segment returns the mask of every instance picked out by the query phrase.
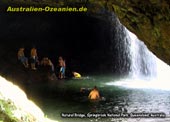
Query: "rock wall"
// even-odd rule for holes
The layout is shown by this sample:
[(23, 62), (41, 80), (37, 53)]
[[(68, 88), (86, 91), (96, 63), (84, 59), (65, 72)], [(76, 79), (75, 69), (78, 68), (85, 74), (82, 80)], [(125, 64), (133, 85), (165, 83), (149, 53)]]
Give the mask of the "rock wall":
[(165, 61), (166, 63), (170, 64), (170, 57), (169, 59), (170, 53), (170, 49), (169, 51), (170, 45), (170, 1), (166, 0), (134, 0), (136, 1), (128, 0), (121, 0), (121, 2), (118, 1), (120, 0), (113, 0), (115, 1), (109, 3), (112, 8), (109, 9), (112, 9), (116, 13), (122, 23), (130, 30), (134, 33), (142, 40), (143, 40), (150, 50), (155, 54), (161, 59)]

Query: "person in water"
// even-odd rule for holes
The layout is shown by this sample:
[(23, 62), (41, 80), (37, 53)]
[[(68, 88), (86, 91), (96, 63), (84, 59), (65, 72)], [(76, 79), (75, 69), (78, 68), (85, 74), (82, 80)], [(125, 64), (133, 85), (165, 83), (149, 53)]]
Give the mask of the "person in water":
[(74, 78), (81, 78), (81, 75), (78, 73), (73, 71), (72, 73)]
[(100, 95), (98, 90), (96, 86), (91, 90), (91, 92), (89, 94), (88, 98), (91, 100), (99, 100), (100, 99)]
[(65, 78), (65, 71), (66, 67), (65, 60), (60, 56), (58, 60), (59, 65), (60, 69), (59, 74), (59, 79), (61, 79)]
[(32, 70), (36, 70), (36, 63), (40, 62), (38, 61), (37, 50), (37, 49), (33, 47), (31, 50), (31, 55), (30, 53), (31, 57), (31, 68)]
[(18, 60), (22, 62), (21, 63), (25, 66), (23, 67), (28, 68), (28, 64), (29, 66), (28, 62), (28, 58), (26, 57), (25, 56), (24, 51), (25, 49), (24, 48), (20, 48), (18, 51), (17, 56), (18, 56)]

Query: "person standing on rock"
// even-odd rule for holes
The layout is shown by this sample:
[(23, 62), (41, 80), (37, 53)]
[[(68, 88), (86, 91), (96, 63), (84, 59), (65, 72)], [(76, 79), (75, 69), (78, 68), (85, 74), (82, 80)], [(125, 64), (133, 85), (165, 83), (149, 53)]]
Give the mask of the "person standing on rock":
[(65, 78), (65, 71), (66, 67), (65, 60), (60, 56), (58, 60), (59, 65), (60, 69), (59, 74), (59, 79), (61, 79)]
[(23, 67), (28, 68), (28, 59), (29, 58), (25, 57), (24, 51), (25, 49), (24, 48), (20, 48), (18, 51), (17, 56), (18, 56), (18, 60), (22, 62), (21, 63), (25, 66)]
[(48, 73), (49, 75), (48, 76), (50, 80), (54, 80), (57, 79), (57, 78), (54, 72), (55, 72), (54, 69), (55, 71), (54, 66), (54, 65), (50, 59), (49, 58), (47, 63), (49, 67), (50, 68)]
[(31, 55), (30, 53), (31, 57), (31, 68), (32, 70), (36, 70), (37, 68), (36, 67), (36, 63), (40, 62), (38, 61), (37, 50), (34, 46), (31, 50)]

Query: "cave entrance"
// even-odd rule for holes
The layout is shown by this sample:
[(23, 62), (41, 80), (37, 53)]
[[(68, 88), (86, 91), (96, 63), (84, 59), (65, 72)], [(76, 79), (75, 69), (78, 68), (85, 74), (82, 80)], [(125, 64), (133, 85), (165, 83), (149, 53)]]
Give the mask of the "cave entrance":
[(86, 73), (91, 72), (101, 72), (111, 71), (110, 67), (111, 63), (110, 61), (111, 55), (107, 52), (110, 52), (110, 46), (111, 42), (110, 35), (110, 23), (105, 20), (100, 19), (96, 17), (89, 16), (85, 14), (75, 13), (65, 13), (39, 14), (18, 14), (9, 14), (4, 15), (1, 21), (1, 29), (3, 29), (1, 36), (1, 38), (5, 40), (3, 43), (7, 46), (11, 46), (10, 50), (14, 49), (17, 50), (20, 46), (24, 46), (26, 50), (25, 49), (26, 56), (29, 56), (30, 47), (34, 46), (38, 49), (39, 60), (46, 56), (52, 59), (52, 62), (56, 65), (58, 56), (63, 56), (66, 60), (67, 67), (71, 70), (74, 70)]

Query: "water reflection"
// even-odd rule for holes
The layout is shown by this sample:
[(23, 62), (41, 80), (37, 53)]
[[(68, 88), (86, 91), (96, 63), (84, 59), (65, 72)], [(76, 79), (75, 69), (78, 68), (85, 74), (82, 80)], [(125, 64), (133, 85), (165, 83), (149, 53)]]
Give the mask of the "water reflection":
[[(77, 122), (81, 121), (82, 122), (95, 121), (104, 122), (102, 121), (109, 122), (111, 121), (118, 122), (163, 122), (170, 121), (169, 115), (170, 105), (170, 91), (166, 91), (153, 89), (134, 89), (111, 85), (106, 85), (107, 82), (112, 80), (113, 82), (117, 81), (117, 80), (107, 76), (92, 76), (91, 78), (78, 80), (74, 79), (58, 81), (60, 83), (52, 83), (44, 85), (34, 86), (30, 86), (32, 96), (43, 110), (47, 116), (53, 119), (56, 119), (62, 122), (73, 121), (73, 122), (77, 121)], [(142, 113), (142, 112), (153, 113), (164, 112), (167, 116), (167, 118), (141, 118), (143, 119), (137, 118), (111, 118), (113, 117), (107, 118), (82, 118), (84, 119), (78, 118), (62, 118), (61, 115), (62, 112), (74, 113), (73, 112), (88, 114), (86, 113), (122, 113), (122, 112), (126, 113), (137, 112)], [(100, 91), (101, 95), (107, 99), (105, 101), (101, 101), (96, 103), (92, 103), (87, 100), (88, 93), (82, 94), (80, 92), (80, 87), (89, 88), (93, 88), (96, 84)]]

